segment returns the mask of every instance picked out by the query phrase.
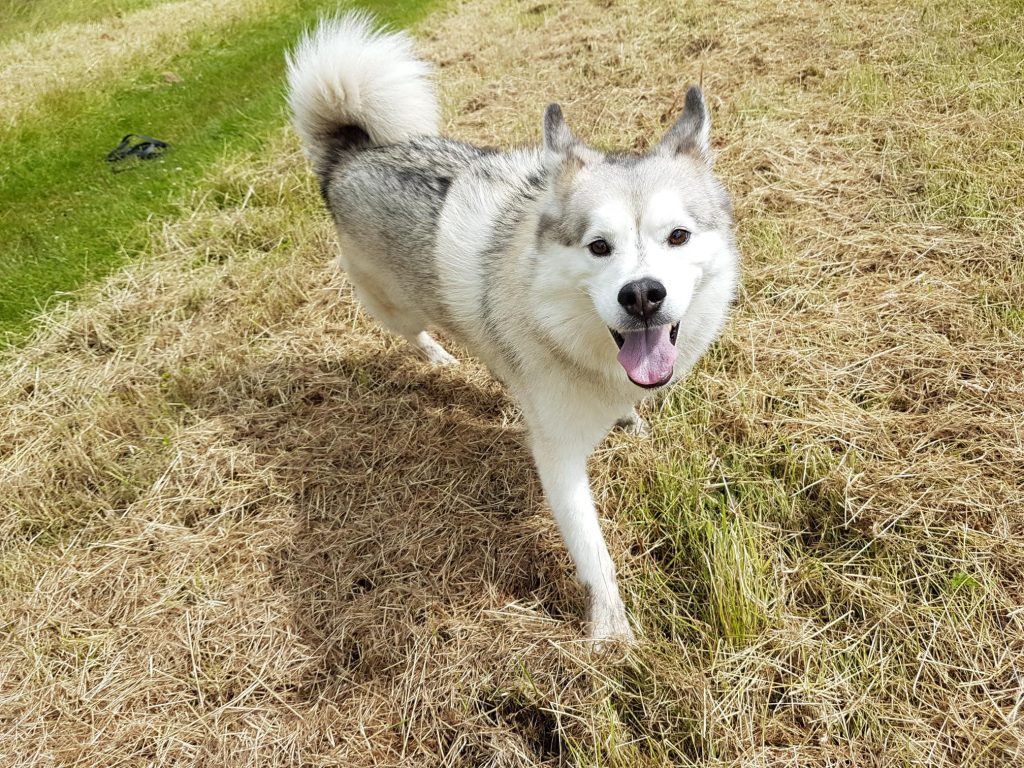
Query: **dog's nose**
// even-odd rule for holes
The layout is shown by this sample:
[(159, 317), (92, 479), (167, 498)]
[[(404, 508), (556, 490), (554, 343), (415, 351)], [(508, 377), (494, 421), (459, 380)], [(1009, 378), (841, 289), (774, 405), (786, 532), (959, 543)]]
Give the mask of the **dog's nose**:
[(657, 312), (667, 295), (667, 291), (662, 283), (656, 280), (648, 278), (645, 278), (628, 283), (621, 288), (618, 294), (618, 301), (628, 314), (643, 320), (648, 320)]

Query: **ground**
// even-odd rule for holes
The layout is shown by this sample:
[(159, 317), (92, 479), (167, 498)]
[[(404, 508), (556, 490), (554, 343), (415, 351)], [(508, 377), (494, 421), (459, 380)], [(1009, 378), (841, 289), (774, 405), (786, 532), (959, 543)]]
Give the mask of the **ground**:
[[(673, 121), (688, 83), (701, 79), (711, 107), (718, 170), (734, 196), (744, 281), (728, 331), (687, 381), (644, 410), (651, 436), (611, 435), (590, 464), (596, 497), (639, 639), (635, 647), (596, 657), (582, 640), (580, 595), (529, 461), (516, 408), (479, 365), (434, 370), (364, 316), (330, 263), (336, 245), (296, 139), (273, 108), (260, 113), (265, 134), (203, 165), (140, 230), (139, 252), (120, 253), (87, 288), (32, 318), (29, 332), (0, 361), (0, 759), (5, 765), (784, 766), (1009, 766), (1024, 760), (1024, 380), (1024, 196), (1019, 181), (1024, 143), (1024, 17), (1017, 3), (782, 2), (735, 0), (706, 4), (609, 0), (550, 3), (475, 0), (436, 7), (413, 27), (424, 54), (437, 64), (449, 134), (500, 146), (537, 141), (544, 104), (558, 99), (576, 131), (599, 146), (643, 149)], [(27, 19), (7, 47), (97, 24), (86, 16), (52, 30)], [(0, 98), (30, 128), (42, 90), (5, 90)], [(74, 105), (91, 86), (85, 77), (59, 98)], [(260, 19), (278, 6), (237, 3)], [(158, 3), (131, 3), (131, 13), (149, 13)]]

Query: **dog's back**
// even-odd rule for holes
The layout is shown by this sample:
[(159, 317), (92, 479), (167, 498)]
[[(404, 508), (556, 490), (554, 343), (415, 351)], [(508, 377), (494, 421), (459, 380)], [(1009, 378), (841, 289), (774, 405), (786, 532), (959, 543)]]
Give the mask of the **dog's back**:
[(414, 56), (409, 38), (403, 33), (378, 31), (367, 15), (352, 13), (325, 21), (302, 38), (288, 61), (289, 99), (295, 125), (317, 174), (321, 193), (337, 227), (342, 247), (341, 262), (368, 308), (383, 319), (405, 315), (407, 324), (424, 326), (441, 312), (435, 254), (438, 218), (453, 180), (485, 151), (437, 136), (438, 107), (428, 65)]

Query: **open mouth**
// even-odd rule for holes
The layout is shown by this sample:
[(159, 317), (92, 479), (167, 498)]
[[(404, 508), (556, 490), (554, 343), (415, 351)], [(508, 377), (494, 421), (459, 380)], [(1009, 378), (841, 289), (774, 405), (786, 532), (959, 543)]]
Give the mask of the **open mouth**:
[(679, 327), (678, 323), (625, 331), (609, 330), (619, 349), (618, 360), (625, 370), (630, 380), (640, 387), (653, 389), (665, 385), (671, 380), (674, 370), (674, 364), (678, 354), (675, 346)]

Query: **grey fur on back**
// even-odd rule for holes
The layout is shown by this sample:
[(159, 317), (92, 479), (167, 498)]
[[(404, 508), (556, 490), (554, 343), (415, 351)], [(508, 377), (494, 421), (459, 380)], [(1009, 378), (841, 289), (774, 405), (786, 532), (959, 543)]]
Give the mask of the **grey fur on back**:
[[(321, 186), (328, 209), (340, 231), (377, 259), (409, 300), (424, 306), (436, 324), (447, 325), (444, 307), (439, 298), (437, 259), (445, 257), (436, 248), (438, 223), (452, 184), (499, 188), (507, 203), (500, 229), (505, 230), (523, 217), (526, 207), (537, 199), (549, 176), (537, 151), (505, 153), (441, 137), (426, 137), (399, 144), (374, 147), (356, 144), (334, 153), (336, 161), (324, 171)], [(493, 246), (481, 254), (480, 264), (486, 274), (489, 264), (501, 256), (502, 232), (497, 230)], [(485, 285), (492, 283), (490, 275), (484, 274)]]
[(327, 205), (339, 229), (377, 257), (406, 295), (427, 302), (436, 312), (437, 276), (435, 249), (438, 219), (452, 180), (487, 153), (469, 145), (443, 138), (425, 138), (402, 144), (381, 147), (355, 148), (332, 167), (323, 187)]

